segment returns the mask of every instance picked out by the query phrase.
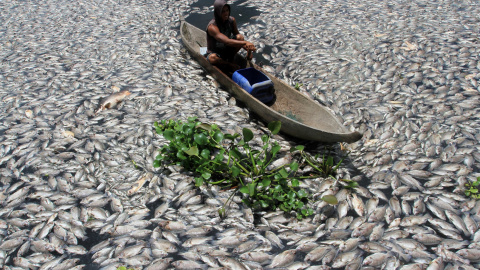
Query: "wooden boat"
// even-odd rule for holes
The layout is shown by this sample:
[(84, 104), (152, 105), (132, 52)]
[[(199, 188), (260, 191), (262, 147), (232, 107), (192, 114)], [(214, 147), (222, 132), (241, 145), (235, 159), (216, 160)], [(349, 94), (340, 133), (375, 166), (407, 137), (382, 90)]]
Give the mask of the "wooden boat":
[(356, 131), (352, 132), (347, 129), (328, 109), (317, 102), (307, 97), (292, 87), (267, 72), (257, 65), (245, 60), (241, 55), (237, 54), (235, 60), (242, 68), (247, 67), (253, 67), (262, 72), (270, 78), (274, 85), (276, 98), (273, 104), (266, 105), (255, 98), (233, 81), (230, 76), (221, 71), (218, 67), (211, 65), (200, 52), (200, 47), (206, 47), (206, 32), (182, 20), (181, 23), (181, 31), (182, 41), (194, 59), (203, 67), (224, 87), (234, 96), (239, 100), (246, 104), (247, 107), (267, 123), (274, 121), (279, 121), (282, 123), (281, 128), (281, 132), (300, 139), (330, 143), (335, 142), (354, 142), (360, 139), (362, 135)]

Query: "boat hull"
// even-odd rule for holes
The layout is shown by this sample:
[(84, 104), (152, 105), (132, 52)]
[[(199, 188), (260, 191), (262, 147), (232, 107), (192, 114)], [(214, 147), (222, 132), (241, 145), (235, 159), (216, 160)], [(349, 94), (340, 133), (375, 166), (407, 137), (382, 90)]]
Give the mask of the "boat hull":
[(275, 77), (260, 67), (246, 60), (241, 56), (237, 54), (235, 60), (242, 68), (251, 67), (261, 71), (273, 81), (274, 85), (276, 98), (273, 104), (268, 106), (255, 98), (237, 84), (226, 74), (217, 67), (210, 64), (203, 55), (200, 54), (200, 47), (206, 47), (206, 32), (182, 20), (181, 25), (181, 32), (182, 40), (185, 46), (194, 59), (204, 68), (231, 94), (241, 101), (252, 111), (267, 123), (274, 121), (279, 121), (282, 123), (281, 128), (281, 132), (300, 139), (330, 143), (339, 142), (354, 142), (360, 139), (362, 135), (356, 131), (350, 132), (328, 109), (317, 102), (300, 93), (296, 89)]

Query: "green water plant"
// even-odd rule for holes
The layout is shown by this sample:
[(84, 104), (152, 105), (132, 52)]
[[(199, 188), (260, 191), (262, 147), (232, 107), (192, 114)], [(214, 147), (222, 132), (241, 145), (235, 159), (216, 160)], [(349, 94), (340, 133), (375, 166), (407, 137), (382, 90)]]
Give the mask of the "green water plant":
[[(196, 186), (209, 185), (220, 185), (225, 188), (233, 190), (232, 194), (225, 204), (219, 211), (220, 216), (224, 216), (229, 203), (235, 194), (240, 193), (245, 204), (254, 209), (280, 210), (297, 215), (298, 220), (313, 214), (313, 209), (309, 208), (310, 194), (306, 189), (300, 187), (300, 181), (305, 178), (317, 177), (321, 174), (327, 176), (333, 175), (341, 162), (334, 164), (332, 156), (325, 157), (321, 160), (306, 153), (303, 146), (295, 146), (289, 151), (299, 153), (291, 161), (278, 166), (273, 166), (282, 147), (270, 137), (280, 131), (281, 123), (277, 121), (269, 123), (268, 127), (269, 133), (263, 134), (260, 140), (254, 140), (254, 133), (248, 128), (242, 128), (242, 134), (224, 134), (217, 126), (200, 122), (194, 117), (190, 117), (187, 122), (168, 120), (163, 120), (154, 124), (157, 133), (162, 135), (169, 142), (162, 146), (154, 162), (154, 167), (166, 166), (173, 163), (193, 172)], [(302, 171), (307, 166), (313, 167), (315, 173), (305, 176)], [(336, 198), (324, 197), (325, 202), (336, 204)]]
[(195, 180), (197, 186), (201, 186), (203, 182), (212, 179), (221, 179), (220, 182), (225, 181), (230, 174), (231, 168), (223, 161), (225, 152), (221, 144), (224, 138), (224, 134), (220, 130), (217, 125), (209, 125), (196, 121), (196, 117), (190, 117), (186, 123), (180, 121), (166, 120), (154, 124), (157, 133), (164, 136), (169, 142), (160, 149), (159, 155), (157, 155), (153, 165), (157, 168), (164, 164), (174, 163), (196, 174)]
[(295, 83), (294, 89), (295, 87), (296, 90), (300, 90), (300, 89), (303, 85), (303, 83)]
[(128, 268), (124, 266), (121, 266), (116, 269), (118, 270), (135, 270), (132, 268)]
[[(299, 165), (297, 161), (286, 163), (278, 167), (268, 168), (272, 164), (282, 147), (276, 142), (271, 140), (270, 135), (264, 134), (261, 138), (263, 145), (259, 148), (255, 149), (251, 143), (254, 134), (248, 129), (243, 129), (243, 136), (237, 143), (236, 147), (232, 148), (232, 152), (234, 157), (232, 164), (242, 174), (243, 178), (239, 192), (244, 194), (243, 202), (254, 209), (266, 209), (273, 210), (280, 209), (288, 213), (294, 212), (299, 219), (313, 214), (313, 210), (307, 206), (309, 193), (306, 190), (299, 187), (299, 179), (297, 176)], [(276, 134), (280, 131), (281, 123), (277, 121), (269, 123), (268, 128), (271, 134)]]
[(473, 182), (469, 183), (466, 183), (465, 186), (467, 188), (465, 191), (465, 195), (472, 198), (479, 199), (480, 199), (480, 194), (478, 189), (480, 184), (480, 177), (477, 177), (477, 180)]
[(320, 153), (313, 156), (304, 150), (304, 148), (294, 149), (299, 151), (300, 156), (301, 154), (301, 159), (305, 161), (307, 165), (314, 169), (317, 173), (326, 177), (336, 177), (336, 172), (339, 167), (343, 161), (343, 157), (339, 162), (335, 163), (333, 157), (330, 152), (326, 156), (324, 152), (320, 158)]
[(347, 179), (338, 179), (344, 183), (344, 185), (342, 185), (343, 188), (348, 189), (355, 189), (358, 185), (359, 184), (355, 181)]

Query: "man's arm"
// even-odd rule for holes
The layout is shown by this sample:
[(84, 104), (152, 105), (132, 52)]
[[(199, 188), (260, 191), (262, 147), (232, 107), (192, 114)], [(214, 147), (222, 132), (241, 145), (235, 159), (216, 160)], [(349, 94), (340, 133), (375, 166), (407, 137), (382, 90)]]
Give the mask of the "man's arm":
[[(229, 39), (228, 37), (221, 33), (217, 26), (211, 24), (208, 28), (207, 30), (211, 36), (215, 38), (218, 42), (224, 43), (226, 45), (232, 47), (241, 48), (248, 49), (246, 48), (251, 48), (252, 45), (254, 49), (254, 44), (247, 41), (241, 41), (233, 39)], [(238, 28), (236, 31), (238, 32)]]

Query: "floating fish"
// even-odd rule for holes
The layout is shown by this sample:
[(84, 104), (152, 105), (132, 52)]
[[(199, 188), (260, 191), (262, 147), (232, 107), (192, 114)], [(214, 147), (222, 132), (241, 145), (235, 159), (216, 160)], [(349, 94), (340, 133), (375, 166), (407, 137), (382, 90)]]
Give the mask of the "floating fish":
[(112, 94), (101, 101), (99, 107), (95, 113), (96, 114), (104, 110), (114, 108), (126, 98), (124, 97), (126, 97), (132, 93), (127, 90), (125, 90), (117, 93)]

